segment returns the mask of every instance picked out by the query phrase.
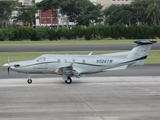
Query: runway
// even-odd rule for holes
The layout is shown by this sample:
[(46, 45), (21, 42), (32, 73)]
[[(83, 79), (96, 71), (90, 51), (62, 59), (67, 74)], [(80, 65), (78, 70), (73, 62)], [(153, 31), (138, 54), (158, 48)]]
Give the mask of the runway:
[[(130, 50), (135, 46), (134, 42), (133, 44), (102, 44), (94, 45), (96, 44), (84, 45), (46, 45), (40, 46), (42, 45), (32, 46), (0, 46), (0, 51), (3, 52), (40, 52), (49, 51), (47, 52), (52, 51), (52, 52), (61, 51), (97, 51), (114, 50)], [(153, 45), (152, 50), (159, 50), (160, 48), (160, 43), (157, 43)]]
[(18, 79), (1, 79), (0, 82), (0, 119), (3, 120), (45, 120), (43, 119), (50, 120), (99, 120), (160, 120), (159, 110), (160, 111), (160, 76), (152, 77), (96, 77), (91, 77), (80, 79), (75, 79), (74, 84), (67, 85), (62, 82), (60, 78), (35, 78), (33, 84), (29, 85), (26, 83), (24, 78)]

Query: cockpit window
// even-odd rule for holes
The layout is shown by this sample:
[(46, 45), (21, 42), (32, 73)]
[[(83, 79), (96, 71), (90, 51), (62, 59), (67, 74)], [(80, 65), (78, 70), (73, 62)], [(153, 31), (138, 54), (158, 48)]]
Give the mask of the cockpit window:
[(45, 62), (46, 61), (45, 57), (41, 57), (36, 60), (38, 62)]

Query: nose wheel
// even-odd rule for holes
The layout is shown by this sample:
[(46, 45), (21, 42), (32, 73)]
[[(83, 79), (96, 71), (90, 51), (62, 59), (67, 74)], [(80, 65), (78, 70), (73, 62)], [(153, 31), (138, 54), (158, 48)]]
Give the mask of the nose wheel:
[(69, 75), (67, 80), (65, 80), (66, 85), (67, 84), (71, 84), (72, 82), (72, 80), (70, 76)]
[(28, 79), (27, 82), (29, 84), (33, 83), (32, 82), (32, 79)]

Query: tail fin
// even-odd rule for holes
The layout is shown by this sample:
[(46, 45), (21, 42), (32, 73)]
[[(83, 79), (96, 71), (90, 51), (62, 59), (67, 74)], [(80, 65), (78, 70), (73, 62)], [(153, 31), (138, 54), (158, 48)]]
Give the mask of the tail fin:
[(134, 59), (136, 61), (137, 61), (136, 65), (143, 65), (146, 59), (153, 44), (154, 43), (158, 42), (157, 41), (147, 40), (135, 40), (137, 41), (133, 41), (138, 44), (131, 50), (131, 51), (127, 57), (127, 58)]

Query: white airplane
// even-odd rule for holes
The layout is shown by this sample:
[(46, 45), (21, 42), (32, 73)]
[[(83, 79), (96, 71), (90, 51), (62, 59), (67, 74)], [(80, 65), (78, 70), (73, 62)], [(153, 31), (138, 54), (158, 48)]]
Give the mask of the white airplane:
[(92, 56), (92, 51), (90, 54), (86, 55), (61, 55), (49, 54), (45, 54), (35, 59), (26, 61), (22, 61), (7, 63), (2, 66), (8, 67), (8, 74), (10, 70), (10, 69), (17, 72), (24, 73), (28, 74), (28, 81), (27, 79), (28, 84), (32, 84), (32, 79), (30, 78), (30, 74), (54, 74), (61, 75), (66, 84), (71, 84), (72, 82), (71, 76), (72, 77), (80, 78), (85, 74), (90, 74), (108, 71), (113, 70), (120, 70), (125, 69), (129, 66), (139, 65), (143, 65), (153, 44), (157, 42), (158, 41), (146, 40), (138, 40), (134, 41), (136, 45), (131, 51), (127, 52), (123, 52), (107, 54), (93, 55)]

